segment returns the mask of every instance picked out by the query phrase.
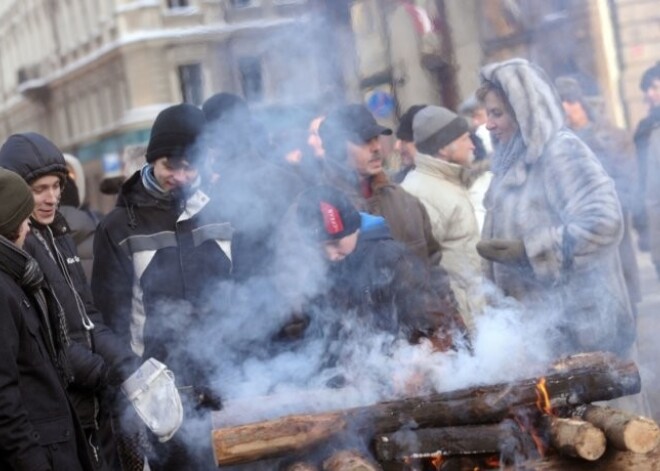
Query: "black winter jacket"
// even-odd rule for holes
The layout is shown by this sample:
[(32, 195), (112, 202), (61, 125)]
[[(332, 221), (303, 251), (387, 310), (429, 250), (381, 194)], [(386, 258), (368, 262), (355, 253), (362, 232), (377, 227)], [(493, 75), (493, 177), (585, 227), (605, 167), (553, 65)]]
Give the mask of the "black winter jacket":
[[(210, 318), (205, 305), (205, 292), (211, 294), (215, 282), (228, 279), (231, 272), (231, 262), (229, 257), (232, 229), (228, 223), (206, 222), (205, 213), (208, 197), (199, 190), (185, 201), (156, 199), (146, 191), (138, 171), (123, 184), (116, 207), (99, 224), (95, 238), (92, 289), (95, 300), (111, 328), (139, 355), (145, 358), (153, 357), (169, 366), (176, 375), (178, 385), (200, 384), (203, 367), (194, 357), (195, 329), (203, 326)], [(217, 303), (224, 300), (215, 300), (214, 311), (217, 312)]]
[(39, 304), (7, 273), (0, 268), (0, 392), (0, 468), (21, 471), (91, 470), (92, 466), (86, 453), (85, 439), (46, 344), (52, 333), (42, 319), (47, 315), (40, 311)]
[[(74, 378), (73, 382), (69, 387), (69, 392), (76, 411), (84, 428), (93, 428), (97, 427), (98, 403), (97, 394), (109, 383), (116, 386), (131, 374), (138, 366), (138, 358), (105, 324), (101, 314), (92, 301), (91, 291), (84, 274), (83, 269), (67, 224), (63, 217), (58, 212), (54, 221), (47, 227), (42, 226), (32, 220), (32, 228), (26, 239), (24, 249), (36, 259), (65, 312), (71, 341), (68, 356)], [(89, 330), (85, 325), (94, 327)]]

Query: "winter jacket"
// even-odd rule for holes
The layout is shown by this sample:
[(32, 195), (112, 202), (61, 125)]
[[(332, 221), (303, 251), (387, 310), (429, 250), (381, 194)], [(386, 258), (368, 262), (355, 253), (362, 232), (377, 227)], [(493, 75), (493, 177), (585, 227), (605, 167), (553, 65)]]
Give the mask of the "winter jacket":
[(24, 249), (36, 259), (65, 312), (69, 334), (72, 343), (69, 349), (69, 360), (75, 380), (69, 387), (70, 396), (82, 425), (86, 430), (99, 427), (98, 420), (100, 393), (109, 382), (116, 386), (129, 376), (139, 365), (136, 355), (123, 345), (116, 335), (105, 324), (101, 314), (92, 301), (92, 295), (67, 224), (61, 214), (57, 213), (54, 222), (45, 227), (32, 220), (32, 228), (26, 239)]
[(304, 188), (303, 182), (295, 173), (255, 155), (243, 155), (241, 159), (235, 161), (222, 171), (220, 179), (209, 191), (210, 198), (215, 202), (213, 210), (219, 212), (214, 218), (230, 222), (235, 231), (232, 240), (232, 277), (237, 281), (243, 281), (254, 276), (266, 276), (273, 273), (278, 231), (283, 217), (295, 198)]
[(381, 217), (363, 213), (356, 249), (342, 261), (331, 263), (328, 276), (330, 287), (325, 297), (325, 302), (334, 312), (356, 318), (360, 324), (414, 341), (422, 336), (431, 336), (439, 330), (447, 333), (455, 329), (464, 330), (445, 272), (430, 269), (403, 244), (393, 240), (386, 221)]
[(370, 195), (366, 196), (361, 189), (355, 172), (332, 160), (326, 159), (326, 164), (324, 172), (326, 184), (339, 188), (349, 196), (358, 210), (383, 217), (387, 222), (391, 230), (394, 239), (403, 243), (416, 255), (426, 261), (439, 259), (441, 253), (439, 245), (433, 236), (428, 214), (421, 202), (398, 185), (390, 182), (384, 171), (373, 177), (368, 181)]
[(59, 211), (66, 220), (70, 230), (70, 234), (74, 241), (76, 246), (76, 251), (80, 259), (83, 270), (88, 281), (91, 279), (93, 259), (93, 241), (94, 235), (98, 221), (90, 211), (71, 206), (60, 206)]
[(42, 306), (29, 291), (25, 291), (9, 273), (0, 268), (0, 341), (0, 468), (21, 471), (91, 470), (92, 466), (86, 453), (85, 440), (49, 351), (48, 343), (54, 334), (43, 320), (49, 315), (42, 310)]
[(470, 199), (468, 188), (469, 184), (469, 169), (418, 152), (416, 159), (416, 169), (408, 175), (402, 185), (403, 189), (415, 196), (423, 203), (429, 216), (434, 238), (439, 242), (443, 256), (440, 264), (449, 273), (452, 288), (459, 304), (461, 314), (470, 328), (474, 328), (473, 317), (482, 309), (483, 297), (481, 293), (481, 260), (476, 250), (476, 246), (480, 236), (474, 209)]
[(626, 285), (631, 302), (636, 303), (641, 302), (641, 291), (638, 267), (630, 230), (630, 215), (634, 208), (635, 200), (635, 193), (638, 189), (637, 165), (635, 160), (633, 142), (627, 132), (604, 122), (590, 123), (586, 126), (575, 131), (576, 135), (585, 142), (594, 153), (608, 174), (614, 181), (618, 196), (622, 207), (624, 219), (624, 234), (619, 247), (619, 253)]
[[(136, 354), (146, 359), (152, 357), (166, 364), (175, 374), (178, 386), (198, 384), (205, 380), (199, 360), (194, 358), (195, 327), (203, 328), (209, 312), (205, 295), (212, 296), (213, 283), (228, 279), (231, 270), (230, 253), (232, 229), (228, 223), (219, 223), (206, 220), (204, 210), (210, 199), (199, 189), (185, 199), (158, 199), (148, 193), (142, 182), (140, 172), (136, 172), (123, 185), (115, 208), (99, 224), (95, 238), (92, 289), (95, 300), (108, 324)], [(213, 300), (213, 312), (222, 312), (222, 300)]]
[(564, 116), (559, 98), (543, 73), (524, 60), (513, 60), (500, 64), (493, 64), (482, 69), (482, 77), (501, 86), (506, 94), (520, 129), (525, 151), (514, 160), (508, 170), (496, 171), (485, 201), (487, 211), (483, 239), (515, 239), (523, 242), (528, 262), (518, 264), (486, 263), (488, 276), (508, 295), (521, 301), (530, 315), (541, 321), (554, 320), (558, 330), (555, 346), (559, 352), (606, 350), (624, 354), (634, 341), (635, 329), (617, 250), (623, 231), (623, 219), (614, 184), (589, 148), (570, 131), (563, 127)]
[[(635, 132), (634, 139), (637, 155), (638, 171), (639, 181), (638, 179), (639, 188), (635, 195), (633, 210), (633, 220), (634, 226), (640, 235), (640, 239), (648, 239), (649, 235), (648, 230), (648, 218), (647, 213), (649, 204), (646, 191), (647, 183), (653, 182), (649, 177), (649, 170), (654, 171), (649, 167), (648, 160), (659, 160), (653, 156), (658, 154), (657, 147), (658, 138), (657, 135), (660, 128), (660, 107), (651, 108), (648, 116), (640, 121)], [(652, 195), (651, 200), (655, 199)]]
[(635, 141), (637, 148), (639, 168), (642, 179), (640, 183), (644, 206), (646, 211), (648, 228), (648, 234), (652, 258), (658, 272), (660, 275), (660, 190), (658, 183), (660, 179), (660, 107), (654, 107), (648, 116), (639, 125), (635, 137)]

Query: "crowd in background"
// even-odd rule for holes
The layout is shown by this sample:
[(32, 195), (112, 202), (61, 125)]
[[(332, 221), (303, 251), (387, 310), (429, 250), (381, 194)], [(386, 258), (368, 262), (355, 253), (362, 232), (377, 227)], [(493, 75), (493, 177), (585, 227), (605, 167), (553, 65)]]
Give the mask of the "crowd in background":
[[(201, 345), (210, 345), (228, 317), (263, 324), (262, 336), (242, 345), (238, 337), (222, 352), (237, 362), (281, 351), (301, 349), (310, 338), (324, 340), (323, 361), (316, 372), (334, 389), (352, 381), (334, 368), (346, 360), (345, 344), (375, 330), (415, 345), (428, 345), (436, 352), (470, 351), (482, 318), (503, 299), (512, 299), (530, 320), (548, 323), (544, 338), (556, 356), (603, 349), (625, 358), (635, 358), (636, 305), (642, 300), (634, 244), (650, 252), (660, 277), (660, 77), (660, 63), (645, 72), (640, 83), (651, 109), (633, 136), (613, 126), (582, 92), (579, 81), (565, 76), (553, 81), (534, 63), (518, 59), (484, 66), (479, 89), (455, 111), (429, 102), (404, 109), (395, 131), (379, 124), (364, 104), (341, 104), (310, 115), (285, 106), (266, 122), (239, 97), (225, 92), (211, 96), (201, 108), (185, 103), (166, 108), (155, 118), (147, 147), (127, 149), (134, 167), (123, 176), (103, 181), (102, 192), (116, 194), (116, 207), (105, 216), (86, 209), (84, 173), (75, 157), (63, 154), (46, 136), (30, 132), (12, 135), (0, 147), (0, 401), (0, 467), (29, 471), (101, 469), (203, 470), (215, 468), (209, 443), (193, 448), (183, 437), (210, 413), (222, 409), (222, 394), (215, 384), (217, 370)], [(395, 159), (385, 154), (384, 140), (393, 134)], [(645, 413), (643, 399), (627, 407)]]

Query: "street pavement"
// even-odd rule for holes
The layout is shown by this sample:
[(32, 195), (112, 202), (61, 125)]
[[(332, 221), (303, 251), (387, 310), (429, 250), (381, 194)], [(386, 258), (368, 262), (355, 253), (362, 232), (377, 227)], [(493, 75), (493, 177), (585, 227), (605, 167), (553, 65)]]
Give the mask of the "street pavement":
[(643, 388), (647, 395), (653, 418), (660, 423), (660, 282), (651, 261), (650, 253), (637, 253), (643, 297), (642, 301), (638, 306), (638, 318), (637, 322), (639, 357), (638, 364), (642, 378)]

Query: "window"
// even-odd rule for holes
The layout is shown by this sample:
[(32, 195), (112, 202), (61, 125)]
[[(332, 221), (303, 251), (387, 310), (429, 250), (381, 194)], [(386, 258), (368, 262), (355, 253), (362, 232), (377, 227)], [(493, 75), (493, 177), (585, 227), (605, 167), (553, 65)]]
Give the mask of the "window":
[(247, 101), (255, 102), (262, 100), (263, 90), (261, 64), (259, 58), (251, 57), (240, 58), (238, 66), (243, 93)]
[(254, 2), (254, 0), (231, 0), (230, 2), (232, 7), (235, 8), (244, 8), (248, 7), (253, 6)]
[(193, 104), (198, 106), (202, 104), (203, 100), (203, 92), (202, 71), (201, 64), (196, 64), (182, 65), (178, 67), (179, 76), (182, 98), (184, 102)]
[(190, 6), (190, 0), (167, 0), (167, 4), (169, 9), (186, 7)]

